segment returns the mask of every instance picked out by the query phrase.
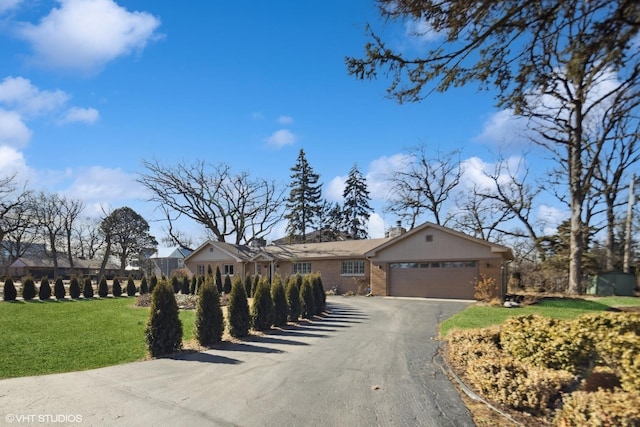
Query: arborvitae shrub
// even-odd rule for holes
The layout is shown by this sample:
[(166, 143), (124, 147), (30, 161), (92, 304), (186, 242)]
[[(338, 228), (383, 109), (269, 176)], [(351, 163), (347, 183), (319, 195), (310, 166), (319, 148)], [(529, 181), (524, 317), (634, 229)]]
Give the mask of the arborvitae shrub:
[(197, 285), (195, 294), (196, 293), (197, 295), (198, 290), (204, 283), (206, 279), (204, 275), (200, 275), (198, 278), (198, 282)]
[(189, 293), (193, 295), (195, 295), (197, 292), (197, 287), (198, 289), (197, 282), (198, 280), (196, 275), (195, 274), (191, 277)]
[(222, 294), (223, 290), (223, 285), (221, 273), (219, 266), (217, 264), (215, 272), (215, 284), (217, 288), (219, 294)]
[(3, 297), (5, 301), (15, 301), (17, 297), (17, 291), (13, 281), (11, 277), (7, 277), (5, 280), (4, 285), (4, 290)]
[(231, 290), (232, 285), (232, 281), (229, 275), (227, 274), (224, 279), (223, 286), (223, 291), (225, 294), (229, 294)]
[(86, 277), (84, 280), (84, 284), (82, 293), (85, 299), (86, 298), (93, 298), (94, 292), (91, 279), (90, 277)]
[(188, 276), (183, 276), (182, 280), (181, 293), (184, 295), (186, 295), (190, 293), (190, 281)]
[(41, 280), (40, 284), (39, 293), (39, 299), (42, 300), (49, 300), (52, 294), (52, 292), (50, 284), (47, 277), (45, 275)]
[(297, 322), (300, 316), (300, 290), (297, 283), (295, 276), (291, 276), (288, 281), (286, 289), (287, 310), (288, 318), (289, 322)]
[(69, 294), (72, 299), (77, 299), (79, 298), (81, 294), (81, 290), (79, 282), (77, 277), (73, 276), (70, 281), (69, 288)]
[(251, 298), (255, 297), (255, 293), (260, 283), (260, 280), (261, 278), (259, 274), (256, 274), (253, 279), (252, 287), (250, 296)]
[(106, 277), (103, 275), (100, 280), (98, 286), (98, 295), (102, 298), (104, 298), (108, 296), (108, 285)]
[(258, 331), (262, 331), (270, 328), (272, 324), (273, 308), (273, 303), (271, 297), (269, 284), (267, 283), (266, 279), (262, 279), (259, 283), (252, 302), (251, 309), (251, 321), (253, 329)]
[(305, 275), (302, 281), (302, 285), (300, 289), (300, 300), (301, 316), (306, 319), (310, 319), (314, 317), (315, 311), (315, 301), (313, 288), (312, 281), (310, 275)]
[(248, 335), (250, 327), (251, 320), (247, 296), (242, 281), (238, 275), (232, 284), (232, 288), (229, 297), (228, 307), (227, 305), (229, 332), (232, 337), (243, 337)]
[(246, 295), (251, 295), (252, 288), (253, 286), (253, 282), (252, 278), (250, 274), (248, 274), (245, 276), (244, 283)]
[(147, 347), (151, 356), (156, 357), (173, 353), (181, 349), (182, 345), (182, 326), (179, 318), (178, 309), (172, 286), (165, 280), (158, 282), (151, 296), (150, 315), (145, 330)]
[(179, 292), (181, 288), (181, 283), (177, 276), (173, 275), (171, 278), (171, 284), (173, 291), (175, 294), (179, 293)]
[(122, 287), (121, 287), (119, 279), (116, 277), (114, 277), (112, 285), (112, 293), (114, 297), (120, 297), (122, 294)]
[(207, 265), (207, 276), (213, 276), (213, 271), (211, 265), (209, 265), (211, 264)]
[(319, 272), (315, 274), (311, 275), (311, 279), (313, 288), (314, 298), (314, 314), (319, 315), (323, 313), (325, 309), (325, 304), (326, 298)]
[(148, 283), (146, 277), (147, 276), (143, 276), (141, 280), (140, 287), (140, 293), (141, 295), (148, 294), (149, 292)]
[(150, 276), (149, 293), (153, 293), (153, 291), (156, 285), (157, 285), (158, 279), (156, 275), (154, 274)]
[(32, 300), (36, 295), (37, 294), (34, 280), (32, 277), (28, 276), (22, 280), (23, 285), (22, 290), (22, 296), (25, 301)]
[(209, 280), (199, 289), (195, 318), (194, 329), (194, 335), (199, 344), (203, 346), (209, 346), (217, 343), (221, 341), (224, 330), (224, 318), (222, 310), (220, 306), (220, 296), (214, 283)]
[(277, 274), (275, 274), (271, 286), (271, 296), (273, 303), (273, 326), (283, 326), (287, 324), (288, 311), (287, 310), (287, 304), (284, 286), (283, 286), (281, 277)]
[(126, 291), (128, 296), (135, 296), (137, 290), (135, 284), (133, 277), (130, 275), (128, 278), (127, 282)]
[(65, 299), (66, 294), (66, 290), (64, 286), (64, 283), (61, 277), (57, 277), (54, 286), (54, 294), (57, 300), (61, 300)]

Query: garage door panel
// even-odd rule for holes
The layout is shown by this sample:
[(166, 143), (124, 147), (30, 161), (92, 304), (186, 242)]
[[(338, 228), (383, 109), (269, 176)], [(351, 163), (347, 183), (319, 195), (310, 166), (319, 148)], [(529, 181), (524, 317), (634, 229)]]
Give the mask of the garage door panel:
[(473, 299), (475, 291), (473, 284), (477, 277), (477, 267), (457, 267), (455, 268), (392, 268), (390, 276), (390, 295), (395, 296), (469, 299)]

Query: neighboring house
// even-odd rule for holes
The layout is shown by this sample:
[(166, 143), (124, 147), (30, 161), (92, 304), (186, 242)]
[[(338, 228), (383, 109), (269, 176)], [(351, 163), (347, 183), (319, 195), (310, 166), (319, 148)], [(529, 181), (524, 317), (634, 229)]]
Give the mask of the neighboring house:
[(474, 299), (475, 284), (482, 275), (494, 279), (503, 293), (506, 288), (507, 268), (509, 261), (513, 259), (512, 251), (504, 246), (490, 243), (433, 223), (426, 223), (408, 232), (398, 227), (387, 238), (316, 243), (305, 243), (285, 245), (249, 246), (207, 241), (184, 259), (185, 266), (194, 274), (203, 275), (219, 266), (223, 275), (266, 275), (270, 277), (277, 273), (283, 278), (293, 274), (320, 272), (325, 289), (337, 287), (340, 292), (370, 292), (375, 295), (469, 299)]
[(184, 260), (192, 251), (189, 249), (178, 247), (172, 247), (170, 248), (159, 248), (157, 252), (150, 257), (154, 264), (154, 268), (153, 273), (157, 276), (161, 276), (170, 277), (173, 271), (179, 269), (184, 268)]
[[(8, 270), (9, 275), (15, 277), (23, 277), (29, 275), (37, 279), (47, 276), (50, 279), (55, 279), (53, 260), (48, 257), (36, 257), (27, 256), (19, 258), (9, 265)], [(58, 268), (57, 275), (66, 279), (73, 275), (80, 276), (91, 276), (95, 278), (99, 274), (102, 260), (96, 259), (91, 260), (74, 258), (74, 265), (71, 269), (68, 257), (62, 254), (58, 256)], [(117, 275), (120, 266), (114, 262), (108, 262), (105, 269), (105, 276), (110, 277)]]

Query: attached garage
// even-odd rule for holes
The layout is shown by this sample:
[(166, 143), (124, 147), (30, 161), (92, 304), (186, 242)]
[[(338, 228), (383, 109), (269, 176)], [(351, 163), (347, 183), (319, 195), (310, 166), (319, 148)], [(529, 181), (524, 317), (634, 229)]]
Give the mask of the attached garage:
[(500, 291), (504, 291), (507, 265), (513, 257), (511, 250), (504, 246), (495, 244), (431, 223), (426, 223), (421, 226), (400, 235), (367, 253), (373, 269), (371, 288), (374, 295), (433, 298), (474, 299), (475, 285), (480, 277), (493, 278)]

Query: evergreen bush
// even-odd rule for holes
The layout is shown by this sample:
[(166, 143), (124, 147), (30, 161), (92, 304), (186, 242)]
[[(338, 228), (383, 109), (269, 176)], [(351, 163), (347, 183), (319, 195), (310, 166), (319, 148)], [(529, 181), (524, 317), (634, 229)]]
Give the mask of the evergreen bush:
[(99, 297), (104, 298), (108, 297), (108, 290), (109, 292), (107, 280), (105, 275), (102, 275), (98, 285), (98, 293)]
[(149, 292), (148, 284), (146, 276), (143, 276), (141, 280), (140, 287), (140, 295), (148, 294)]
[(273, 325), (278, 327), (286, 325), (288, 316), (287, 303), (285, 291), (280, 275), (276, 273), (273, 278), (273, 281), (271, 285), (271, 298), (273, 302)]
[(255, 293), (259, 285), (260, 281), (261, 278), (259, 274), (256, 274), (253, 279), (251, 292), (250, 296), (252, 299), (255, 295)]
[(154, 292), (153, 291), (156, 285), (157, 285), (158, 279), (156, 275), (154, 274), (150, 276), (149, 291), (150, 294)]
[(114, 277), (112, 285), (112, 295), (115, 297), (120, 297), (122, 294), (122, 287), (121, 287), (119, 279), (116, 277)]
[(69, 294), (72, 299), (77, 299), (79, 298), (81, 294), (81, 290), (79, 282), (77, 277), (76, 276), (72, 276), (69, 286)]
[(45, 301), (49, 300), (52, 294), (52, 292), (48, 277), (44, 276), (41, 280), (40, 284), (39, 293), (39, 299)]
[(183, 276), (182, 280), (181, 293), (184, 295), (188, 295), (190, 292), (190, 281), (188, 276)]
[(272, 325), (273, 307), (273, 303), (271, 298), (270, 289), (266, 279), (261, 279), (254, 295), (251, 307), (251, 323), (254, 330), (261, 331), (269, 329)]
[(152, 357), (156, 357), (173, 353), (181, 349), (182, 345), (182, 325), (179, 318), (178, 308), (172, 286), (165, 280), (158, 282), (151, 296), (150, 315), (145, 330), (147, 348)]
[(224, 329), (224, 318), (220, 303), (220, 296), (214, 283), (210, 279), (199, 288), (194, 327), (194, 335), (199, 344), (203, 346), (208, 346), (221, 342)]
[(28, 276), (22, 280), (23, 287), (22, 288), (22, 296), (25, 301), (28, 301), (34, 299), (37, 293), (35, 283), (33, 277)]
[(171, 284), (174, 294), (180, 293), (179, 292), (181, 288), (181, 283), (177, 276), (173, 275), (171, 278)]
[(315, 313), (315, 301), (313, 288), (312, 281), (310, 275), (305, 275), (302, 281), (302, 285), (300, 289), (300, 314), (303, 318), (308, 319), (312, 319)]
[(298, 286), (297, 281), (295, 276), (290, 276), (287, 285), (286, 289), (286, 293), (288, 320), (291, 322), (297, 322), (300, 316), (301, 307), (300, 306), (300, 290)]
[(218, 265), (216, 265), (215, 276), (215, 284), (217, 288), (219, 294), (222, 294), (224, 289), (223, 290), (223, 285), (221, 273), (220, 269)]
[(233, 281), (231, 291), (229, 295), (229, 300), (227, 308), (228, 312), (228, 322), (230, 335), (234, 337), (243, 337), (249, 334), (251, 320), (247, 296), (242, 281), (238, 275), (237, 278)]
[(93, 298), (94, 294), (93, 286), (92, 285), (92, 281), (90, 277), (86, 277), (84, 280), (82, 293), (84, 298)]
[(253, 284), (253, 282), (252, 278), (250, 274), (248, 274), (245, 276), (244, 283), (246, 295), (251, 295), (252, 288)]
[(198, 280), (197, 276), (194, 274), (191, 278), (189, 293), (193, 295), (197, 294), (198, 288), (197, 284)]
[(231, 290), (232, 285), (232, 281), (229, 275), (227, 274), (224, 279), (223, 286), (223, 291), (225, 294), (229, 294)]
[(326, 307), (326, 294), (324, 290), (320, 274), (317, 273), (312, 275), (311, 279), (313, 288), (314, 296), (314, 314), (321, 315), (324, 311)]
[(54, 294), (57, 300), (64, 300), (66, 295), (66, 290), (64, 284), (64, 283), (61, 277), (57, 277), (55, 281), (54, 288)]
[(137, 290), (135, 284), (135, 282), (132, 276), (133, 275), (129, 275), (127, 282), (126, 289), (127, 296), (135, 296)]
[(5, 280), (4, 284), (3, 299), (6, 301), (15, 301), (17, 297), (17, 291), (14, 283), (11, 277), (7, 277)]

